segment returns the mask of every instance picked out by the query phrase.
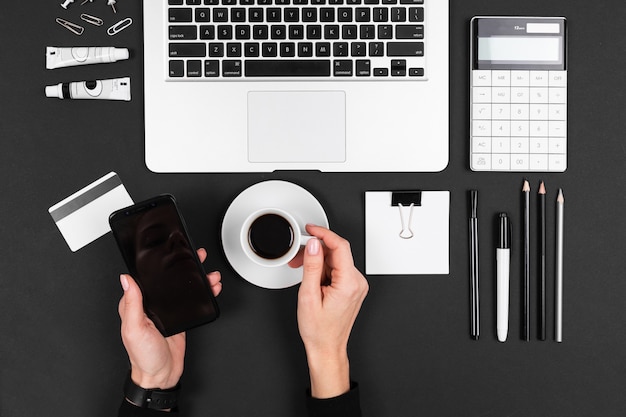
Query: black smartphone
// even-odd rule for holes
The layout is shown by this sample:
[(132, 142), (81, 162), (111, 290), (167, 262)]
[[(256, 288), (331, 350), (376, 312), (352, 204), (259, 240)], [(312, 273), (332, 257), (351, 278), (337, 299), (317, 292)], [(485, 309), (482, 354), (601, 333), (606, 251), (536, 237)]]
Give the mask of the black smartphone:
[(143, 294), (144, 311), (162, 334), (166, 337), (215, 320), (219, 315), (219, 309), (207, 279), (206, 274), (189, 236), (183, 219), (172, 195), (164, 194), (117, 211), (110, 215), (109, 222), (115, 239), (130, 273), (138, 284)]

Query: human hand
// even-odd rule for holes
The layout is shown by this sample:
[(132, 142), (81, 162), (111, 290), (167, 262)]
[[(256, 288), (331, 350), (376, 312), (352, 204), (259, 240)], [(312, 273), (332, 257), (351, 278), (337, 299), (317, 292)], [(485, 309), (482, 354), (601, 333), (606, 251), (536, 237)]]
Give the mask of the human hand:
[(328, 229), (307, 224), (306, 231), (315, 238), (309, 240), (303, 253), (289, 264), (293, 267), (303, 266), (303, 279), (299, 289), (297, 315), (299, 329), (306, 351), (310, 374), (312, 396), (316, 398), (331, 398), (342, 394), (350, 390), (349, 363), (347, 353), (347, 345), (350, 333), (369, 288), (367, 281), (354, 265), (349, 242)]
[[(128, 354), (131, 365), (131, 377), (135, 384), (145, 389), (157, 388), (166, 389), (174, 387), (178, 382), (183, 373), (186, 337), (184, 332), (165, 338), (161, 334), (152, 321), (146, 315), (143, 308), (143, 302), (141, 290), (130, 275), (122, 274), (120, 280), (124, 293), (119, 303), (119, 313), (121, 320), (121, 332), (122, 340)], [(206, 275), (210, 286), (215, 296), (220, 293), (222, 288), (220, 272), (213, 272)], [(197, 253), (202, 263), (206, 258), (208, 253), (203, 249), (198, 249)]]

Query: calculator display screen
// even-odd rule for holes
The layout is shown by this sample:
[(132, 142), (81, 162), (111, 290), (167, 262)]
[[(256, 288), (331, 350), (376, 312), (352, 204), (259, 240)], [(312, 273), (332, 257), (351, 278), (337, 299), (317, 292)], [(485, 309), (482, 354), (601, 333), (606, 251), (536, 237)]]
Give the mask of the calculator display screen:
[(499, 18), (479, 18), (474, 20), (473, 37), (473, 69), (518, 69), (565, 70), (565, 19), (549, 19)]

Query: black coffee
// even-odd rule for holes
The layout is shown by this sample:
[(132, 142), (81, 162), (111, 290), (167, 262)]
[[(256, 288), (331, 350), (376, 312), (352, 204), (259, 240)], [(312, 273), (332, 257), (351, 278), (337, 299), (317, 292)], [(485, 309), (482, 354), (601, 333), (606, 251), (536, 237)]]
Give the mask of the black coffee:
[(287, 253), (293, 244), (294, 236), (293, 231), (288, 221), (280, 215), (272, 214), (265, 214), (256, 219), (251, 225), (249, 229), (248, 238), (250, 246), (257, 255), (266, 259), (275, 259), (279, 258)]

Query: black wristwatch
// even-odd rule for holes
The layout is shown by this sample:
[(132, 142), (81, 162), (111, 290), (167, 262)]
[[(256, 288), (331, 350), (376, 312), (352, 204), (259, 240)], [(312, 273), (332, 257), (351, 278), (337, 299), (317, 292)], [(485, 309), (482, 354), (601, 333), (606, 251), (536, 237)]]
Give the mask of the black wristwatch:
[(158, 388), (150, 389), (145, 389), (137, 385), (133, 382), (129, 371), (129, 373), (124, 388), (124, 394), (126, 399), (131, 403), (139, 407), (157, 410), (176, 409), (180, 390), (180, 382), (173, 388), (163, 390)]

